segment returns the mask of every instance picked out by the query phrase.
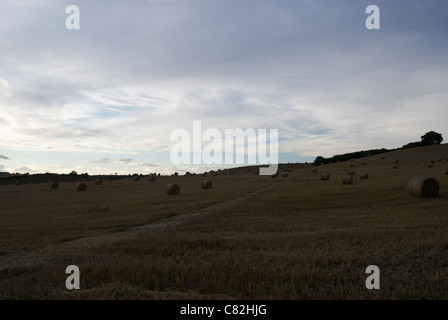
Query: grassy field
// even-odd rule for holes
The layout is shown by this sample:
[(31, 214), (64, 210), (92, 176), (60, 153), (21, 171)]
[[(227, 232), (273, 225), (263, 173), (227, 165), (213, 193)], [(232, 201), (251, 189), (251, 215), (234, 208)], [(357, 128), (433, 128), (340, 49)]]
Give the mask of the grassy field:
[[(87, 191), (77, 192), (73, 182), (61, 183), (59, 189), (51, 190), (46, 183), (0, 186), (0, 299), (282, 299), (286, 300), (319, 299), (448, 299), (448, 174), (448, 144), (397, 151), (356, 160), (352, 162), (336, 163), (317, 167), (317, 173), (312, 173), (310, 164), (282, 164), (279, 170), (292, 169), (287, 178), (253, 175), (254, 168), (243, 168), (220, 171), (218, 176), (200, 176), (158, 177), (156, 181), (126, 179), (106, 182), (99, 187), (89, 181)], [(407, 181), (414, 176), (436, 177), (440, 185), (440, 196), (430, 199), (409, 196), (406, 189)], [(73, 264), (79, 267), (81, 275), (81, 290), (67, 291), (65, 268)], [(380, 290), (366, 290), (366, 268), (376, 264), (380, 270)], [(355, 170), (354, 184), (342, 185), (341, 178), (350, 167)], [(164, 192), (167, 183), (178, 183), (181, 188), (180, 194), (172, 196)], [(213, 180), (213, 188), (208, 190), (199, 188), (203, 179)], [(329, 181), (319, 179), (322, 172), (330, 173)], [(369, 179), (359, 179), (360, 172), (369, 172)], [(428, 168), (428, 160), (435, 160), (433, 168)], [(399, 169), (392, 169), (397, 159)]]

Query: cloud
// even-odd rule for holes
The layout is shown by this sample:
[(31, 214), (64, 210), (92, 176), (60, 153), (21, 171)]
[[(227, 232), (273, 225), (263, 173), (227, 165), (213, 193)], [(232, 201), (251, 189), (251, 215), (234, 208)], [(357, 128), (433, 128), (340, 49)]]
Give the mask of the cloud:
[(19, 173), (34, 173), (35, 171), (25, 166), (22, 166), (22, 167), (15, 169), (14, 172)]
[(10, 160), (10, 158), (4, 155), (0, 155), (0, 159)]
[[(381, 4), (382, 28), (379, 32), (365, 30), (366, 3), (341, 0), (338, 6), (327, 0), (317, 1), (212, 1), (206, 0), (161, 2), (135, 1), (126, 4), (122, 1), (88, 2), (81, 6), (81, 30), (64, 29), (65, 8), (44, 0), (30, 2), (1, 1), (0, 10), (5, 18), (0, 23), (0, 46), (11, 48), (3, 53), (0, 65), (0, 149), (33, 151), (51, 150), (85, 154), (94, 152), (119, 156), (97, 156), (98, 160), (85, 159), (85, 163), (101, 163), (110, 167), (128, 164), (134, 168), (147, 162), (137, 155), (165, 152), (171, 148), (170, 133), (177, 128), (191, 129), (193, 120), (201, 120), (204, 128), (226, 129), (279, 128), (280, 150), (301, 157), (310, 157), (357, 149), (400, 146), (419, 137), (427, 131), (445, 127), (448, 78), (447, 45), (444, 31), (448, 27), (442, 1), (409, 5), (401, 0)], [(157, 162), (161, 169), (171, 164)], [(90, 167), (94, 170), (109, 170), (102, 167)]]

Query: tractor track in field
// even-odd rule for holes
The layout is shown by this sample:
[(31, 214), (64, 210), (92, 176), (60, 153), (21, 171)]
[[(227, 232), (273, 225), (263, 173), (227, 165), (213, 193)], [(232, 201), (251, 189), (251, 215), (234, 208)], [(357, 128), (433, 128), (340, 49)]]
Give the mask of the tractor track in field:
[(65, 255), (69, 252), (75, 254), (98, 248), (111, 242), (128, 239), (145, 232), (175, 228), (188, 222), (210, 214), (216, 214), (237, 207), (247, 199), (279, 185), (286, 180), (280, 180), (280, 181), (268, 186), (253, 190), (235, 198), (219, 202), (197, 210), (185, 212), (171, 217), (161, 219), (144, 225), (128, 228), (118, 231), (113, 231), (107, 234), (98, 236), (85, 237), (50, 245), (40, 249), (31, 251), (21, 251), (0, 256), (0, 271), (13, 267), (21, 267), (34, 266), (51, 262), (56, 261), (58, 257)]

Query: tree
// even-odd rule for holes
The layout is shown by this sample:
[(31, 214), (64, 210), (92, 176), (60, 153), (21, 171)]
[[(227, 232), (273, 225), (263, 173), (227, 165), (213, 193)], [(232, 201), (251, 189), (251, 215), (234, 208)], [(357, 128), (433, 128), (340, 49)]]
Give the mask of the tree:
[(432, 131), (430, 131), (421, 136), (421, 145), (425, 146), (428, 145), (440, 144), (443, 140), (442, 134)]
[(72, 176), (77, 176), (77, 172), (74, 170), (70, 172), (69, 175)]

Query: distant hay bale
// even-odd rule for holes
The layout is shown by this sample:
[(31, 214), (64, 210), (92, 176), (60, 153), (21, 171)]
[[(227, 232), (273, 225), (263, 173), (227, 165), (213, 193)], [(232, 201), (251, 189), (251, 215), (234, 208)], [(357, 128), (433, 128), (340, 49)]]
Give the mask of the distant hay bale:
[(134, 181), (139, 181), (140, 179), (140, 177), (139, 176), (135, 176), (134, 179)]
[(96, 185), (102, 185), (103, 184), (103, 180), (101, 179), (96, 179), (94, 183)]
[(381, 160), (385, 160), (385, 157), (382, 157)]
[(179, 194), (180, 190), (180, 188), (178, 184), (168, 184), (166, 187), (166, 193), (169, 195), (175, 195)]
[(442, 162), (443, 160), (443, 158), (439, 158), (438, 161), (438, 162)]
[(317, 170), (316, 168), (312, 168), (311, 170), (314, 174), (315, 172), (316, 174)]
[(190, 172), (186, 172), (185, 175), (186, 176), (191, 176), (191, 173)]
[(369, 179), (369, 174), (365, 172), (364, 172), (360, 174), (360, 179)]
[(398, 164), (394, 164), (393, 169), (398, 169)]
[(20, 181), (15, 181), (15, 183), (14, 184), (18, 186), (22, 184), (21, 183)]
[(329, 180), (330, 178), (330, 177), (329, 173), (322, 173), (321, 176), (321, 180)]
[(412, 178), (408, 182), (407, 186), (407, 190), (412, 196), (421, 197), (425, 197), (430, 198), (437, 197), (439, 193), (439, 184), (435, 178), (417, 176)]
[(258, 169), (254, 171), (254, 174), (259, 174), (259, 169)]
[(175, 171), (174, 176), (178, 176), (178, 172), (176, 172)]
[(366, 164), (366, 162), (363, 162), (362, 165), (365, 166)]
[(212, 181), (208, 180), (203, 180), (201, 183), (202, 190), (203, 189), (211, 189), (212, 187)]
[(54, 181), (52, 181), (49, 185), (50, 189), (58, 189), (59, 187), (59, 186), (58, 182)]
[(398, 160), (395, 160), (394, 163), (398, 163)]
[(282, 172), (282, 177), (288, 177), (288, 172), (284, 172), (283, 174)]
[(446, 169), (446, 175), (448, 175), (448, 169)]
[(428, 163), (428, 167), (431, 168), (433, 168), (433, 163)]
[(355, 166), (352, 162), (350, 165), (351, 167), (355, 167)]
[(354, 160), (354, 158), (350, 159), (351, 162), (355, 161)]
[(350, 170), (348, 170), (348, 174), (351, 176), (355, 175), (355, 171), (352, 169)]
[(288, 172), (292, 172), (292, 169), (288, 169)]
[(434, 160), (430, 159), (432, 160), (429, 160), (429, 163), (434, 163)]
[(54, 180), (50, 180), (46, 183), (49, 185), (53, 182), (54, 182)]
[(342, 184), (353, 184), (353, 177), (351, 176), (343, 176), (342, 179)]
[(82, 183), (78, 183), (76, 189), (79, 191), (85, 191), (87, 189), (87, 185), (85, 183), (81, 182)]
[(156, 176), (155, 175), (151, 175), (149, 178), (150, 179), (148, 180), (152, 182), (156, 180)]

